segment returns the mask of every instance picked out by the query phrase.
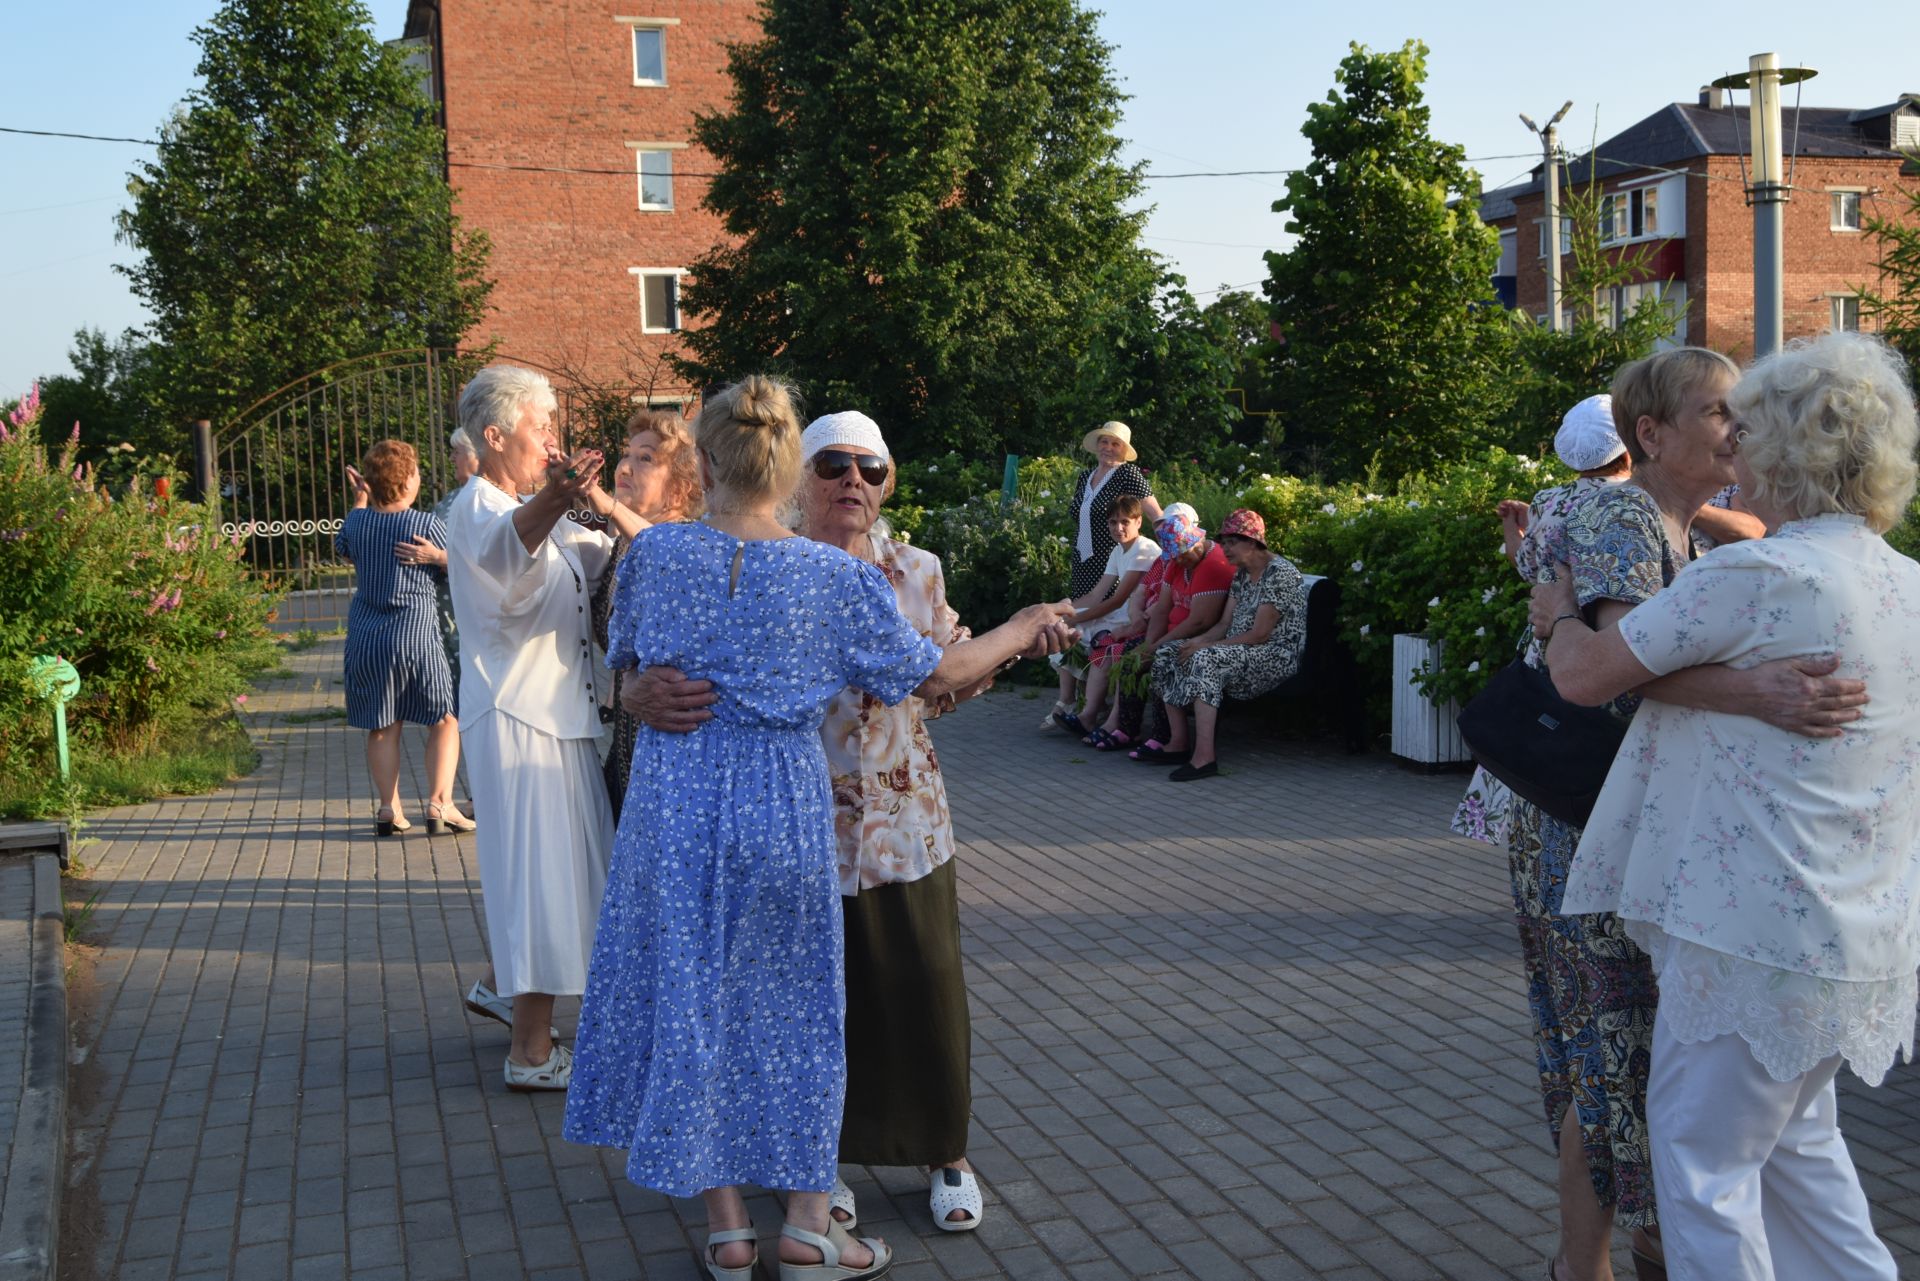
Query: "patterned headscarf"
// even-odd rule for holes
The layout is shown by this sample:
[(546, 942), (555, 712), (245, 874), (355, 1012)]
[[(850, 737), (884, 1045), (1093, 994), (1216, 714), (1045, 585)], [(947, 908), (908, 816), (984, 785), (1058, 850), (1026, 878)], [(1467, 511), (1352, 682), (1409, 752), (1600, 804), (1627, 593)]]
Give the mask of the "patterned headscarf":
[(1182, 511), (1177, 504), (1165, 513), (1155, 527), (1155, 537), (1162, 550), (1162, 559), (1171, 559), (1193, 549), (1206, 541), (1206, 532), (1189, 509)]
[(1266, 530), (1264, 520), (1258, 513), (1249, 509), (1238, 509), (1225, 518), (1220, 531), (1220, 537), (1237, 537), (1266, 546)]

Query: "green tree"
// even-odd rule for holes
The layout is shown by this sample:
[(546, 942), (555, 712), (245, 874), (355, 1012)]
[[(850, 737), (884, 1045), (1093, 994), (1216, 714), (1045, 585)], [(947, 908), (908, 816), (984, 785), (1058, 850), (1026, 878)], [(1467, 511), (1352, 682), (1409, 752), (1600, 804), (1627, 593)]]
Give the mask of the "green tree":
[(912, 450), (1058, 444), (1122, 409), (1099, 374), (1115, 336), (1137, 331), (1139, 315), (1155, 304), (1155, 275), (1135, 240), (1142, 214), (1123, 207), (1139, 190), (1139, 176), (1117, 160), (1120, 101), (1093, 15), (1070, 0), (766, 0), (761, 37), (731, 50), (732, 100), (726, 112), (699, 117), (693, 135), (718, 164), (706, 199), (733, 238), (694, 263), (682, 303), (700, 325), (685, 333), (684, 373), (700, 386), (768, 367), (796, 378), (816, 409), (862, 405)]
[(1678, 317), (1659, 296), (1645, 295), (1630, 309), (1615, 310), (1613, 291), (1641, 280), (1658, 245), (1645, 243), (1627, 254), (1605, 251), (1601, 236), (1600, 183), (1593, 180), (1570, 187), (1563, 193), (1562, 215), (1568, 223), (1571, 253), (1561, 294), (1571, 323), (1557, 333), (1520, 310), (1509, 313), (1514, 324), (1509, 381), (1512, 398), (1496, 442), (1516, 452), (1537, 452), (1543, 439), (1550, 439), (1566, 411), (1581, 399), (1607, 390), (1620, 366), (1646, 355), (1675, 332)]
[(1272, 308), (1261, 298), (1245, 290), (1225, 290), (1203, 309), (1203, 316), (1231, 366), (1229, 387), (1231, 403), (1241, 416), (1233, 432), (1234, 442), (1245, 445), (1278, 444), (1283, 437), (1271, 367), (1277, 350), (1273, 333)]
[[(1865, 230), (1877, 243), (1880, 255), (1878, 288), (1859, 288), (1863, 318), (1875, 320), (1881, 336), (1899, 351), (1916, 371), (1920, 373), (1920, 188), (1901, 188), (1890, 194), (1904, 203), (1904, 211), (1893, 216), (1875, 215), (1865, 219)], [(1909, 154), (1910, 166), (1920, 166), (1920, 154)]]
[(79, 456), (86, 461), (96, 461), (125, 443), (137, 452), (176, 459), (184, 444), (180, 423), (167, 421), (154, 403), (153, 348), (136, 330), (128, 329), (111, 341), (99, 329), (83, 328), (75, 332), (69, 356), (73, 372), (45, 377), (40, 383), (45, 421), (63, 429), (79, 422), (82, 428)]
[(1271, 276), (1265, 287), (1285, 346), (1274, 368), (1275, 389), (1287, 421), (1289, 452), (1337, 477), (1352, 478), (1374, 464), (1389, 478), (1431, 466), (1479, 445), (1489, 419), (1498, 416), (1508, 324), (1490, 285), (1498, 254), (1497, 235), (1478, 218), (1479, 175), (1465, 166), (1462, 148), (1432, 139), (1422, 92), (1428, 48), (1412, 40), (1397, 52), (1375, 53), (1356, 43), (1341, 64), (1338, 86), (1310, 108), (1302, 132), (1313, 147), (1310, 164), (1287, 179), (1287, 195), (1273, 205), (1297, 240), (1287, 251), (1267, 253)]
[(171, 418), (225, 417), (278, 386), (329, 363), (390, 348), (455, 344), (483, 318), (488, 292), (485, 235), (461, 228), (444, 174), (444, 139), (402, 50), (375, 39), (368, 10), (356, 0), (230, 0), (196, 33), (201, 82), (164, 128), (156, 160), (142, 165), (129, 181), (134, 203), (118, 217), (121, 237), (145, 255), (124, 273), (155, 316), (150, 328), (161, 395)]

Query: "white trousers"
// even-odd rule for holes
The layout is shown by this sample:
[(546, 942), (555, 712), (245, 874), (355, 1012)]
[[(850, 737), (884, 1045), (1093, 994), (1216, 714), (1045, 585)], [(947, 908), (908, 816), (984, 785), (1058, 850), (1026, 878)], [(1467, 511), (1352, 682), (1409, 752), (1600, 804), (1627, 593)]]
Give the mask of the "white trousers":
[(1898, 1281), (1893, 1258), (1873, 1230), (1868, 1205), (1838, 1124), (1834, 1080), (1841, 1061), (1836, 1055), (1792, 1082), (1775, 1081), (1736, 1033), (1689, 1045), (1674, 1039), (1664, 1017), (1656, 1017), (1647, 1100), (1648, 1124), (1662, 1244), (1671, 1281)]

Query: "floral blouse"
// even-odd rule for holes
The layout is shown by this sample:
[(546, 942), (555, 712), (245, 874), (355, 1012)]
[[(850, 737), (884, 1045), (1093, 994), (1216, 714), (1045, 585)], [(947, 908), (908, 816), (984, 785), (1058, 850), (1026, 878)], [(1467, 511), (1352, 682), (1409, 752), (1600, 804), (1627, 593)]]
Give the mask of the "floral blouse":
[(1834, 1053), (1844, 1053), (1861, 1076), (1877, 1082), (1899, 1046), (1911, 1055), (1920, 946), (1920, 779), (1920, 565), (1895, 552), (1857, 517), (1833, 515), (1786, 523), (1766, 538), (1724, 546), (1686, 569), (1667, 590), (1621, 619), (1619, 630), (1636, 657), (1656, 675), (1714, 662), (1743, 668), (1780, 658), (1837, 652), (1840, 676), (1866, 679), (1872, 702), (1839, 739), (1804, 739), (1752, 718), (1647, 701), (1632, 724), (1576, 855), (1563, 905), (1568, 912), (1612, 911), (1639, 927), (1661, 973), (1663, 1017), (1674, 1000), (1698, 1038), (1738, 1031), (1775, 1076), (1787, 1080)]
[[(944, 785), (924, 720), (953, 707), (951, 696), (930, 704), (912, 695), (891, 708), (864, 690), (848, 687), (829, 704), (822, 733), (832, 780), (840, 892), (848, 897), (884, 884), (922, 879), (953, 857), (953, 835)], [(874, 534), (873, 560), (895, 589), (902, 615), (924, 636), (942, 649), (971, 637), (947, 603), (941, 562), (934, 554)]]

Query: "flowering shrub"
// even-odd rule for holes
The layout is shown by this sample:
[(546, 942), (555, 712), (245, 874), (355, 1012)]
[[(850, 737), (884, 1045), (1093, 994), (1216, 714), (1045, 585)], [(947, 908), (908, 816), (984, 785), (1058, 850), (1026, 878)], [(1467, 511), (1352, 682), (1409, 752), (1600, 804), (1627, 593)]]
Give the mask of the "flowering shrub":
[(7, 584), (6, 610), (0, 616), (0, 774), (23, 776), (38, 767), (51, 721), (25, 673), (33, 656), (66, 657), (80, 673), (82, 691), (69, 706), (70, 729), (80, 749), (122, 754), (140, 751), (163, 729), (183, 723), (198, 709), (218, 707), (243, 691), (248, 676), (275, 663), (265, 624), (274, 602), (247, 576), (238, 546), (215, 537), (202, 508), (137, 487), (116, 499), (74, 460), (79, 426), (54, 456), (42, 441), (37, 388), (0, 427), (0, 581)]

